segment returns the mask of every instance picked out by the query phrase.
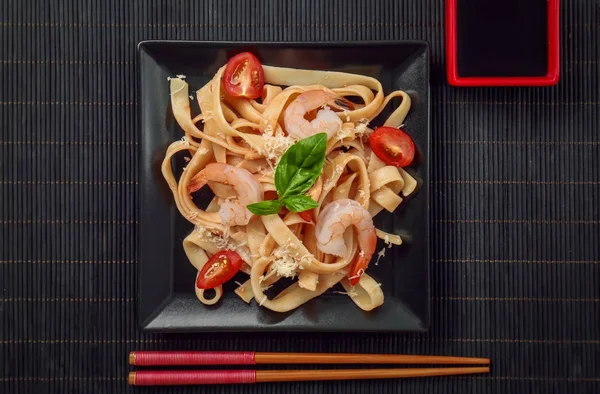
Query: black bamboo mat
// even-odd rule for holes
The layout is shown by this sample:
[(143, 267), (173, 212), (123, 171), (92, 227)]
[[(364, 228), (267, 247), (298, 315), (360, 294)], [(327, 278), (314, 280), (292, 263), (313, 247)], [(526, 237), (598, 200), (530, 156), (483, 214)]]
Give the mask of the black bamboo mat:
[[(0, 305), (2, 365), (0, 393), (196, 393), (600, 393), (600, 64), (600, 4), (594, 0), (564, 0), (561, 8), (562, 80), (553, 88), (450, 88), (444, 81), (443, 0), (368, 1), (364, 0), (308, 1), (64, 0), (3, 0), (0, 4), (0, 148), (0, 239)], [(162, 335), (141, 334), (136, 327), (135, 308), (138, 150), (140, 145), (136, 77), (136, 43), (145, 39), (296, 41), (421, 39), (430, 41), (432, 53), (432, 202), (432, 325), (429, 333), (387, 335), (339, 334), (244, 334)], [(488, 376), (356, 382), (301, 383), (201, 388), (127, 388), (127, 353), (133, 349), (194, 349), (216, 350), (378, 352), (488, 356), (493, 359), (493, 372)]]

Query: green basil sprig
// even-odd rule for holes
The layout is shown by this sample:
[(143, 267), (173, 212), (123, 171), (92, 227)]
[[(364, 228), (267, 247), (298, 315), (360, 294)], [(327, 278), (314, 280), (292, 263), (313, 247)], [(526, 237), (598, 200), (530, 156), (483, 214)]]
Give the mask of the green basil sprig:
[(260, 215), (276, 214), (284, 206), (292, 212), (302, 212), (319, 206), (317, 202), (304, 195), (311, 187), (322, 172), (325, 161), (327, 138), (327, 133), (319, 133), (301, 140), (294, 144), (285, 152), (276, 168), (275, 175), (275, 184), (278, 194), (278, 200), (263, 201), (246, 206), (253, 214)]

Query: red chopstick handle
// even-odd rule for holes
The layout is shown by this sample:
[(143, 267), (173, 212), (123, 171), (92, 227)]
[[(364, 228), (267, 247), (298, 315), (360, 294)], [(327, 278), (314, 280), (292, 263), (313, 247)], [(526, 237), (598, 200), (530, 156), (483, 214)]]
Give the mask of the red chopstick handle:
[(234, 352), (186, 351), (136, 351), (130, 353), (129, 361), (131, 365), (150, 366), (196, 365), (255, 365), (255, 352)]
[(142, 371), (130, 372), (128, 381), (130, 385), (143, 386), (154, 386), (195, 385), (226, 384), (245, 384), (256, 383), (256, 370), (208, 370), (204, 371), (192, 370), (187, 371)]

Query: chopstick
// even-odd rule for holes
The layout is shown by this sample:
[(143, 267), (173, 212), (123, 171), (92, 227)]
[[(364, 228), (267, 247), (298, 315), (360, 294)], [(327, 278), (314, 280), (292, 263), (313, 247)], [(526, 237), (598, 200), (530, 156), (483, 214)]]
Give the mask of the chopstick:
[(217, 370), (199, 371), (195, 370), (185, 371), (142, 371), (130, 372), (128, 379), (129, 385), (144, 386), (204, 385), (217, 384), (246, 384), (276, 382), (309, 381), (338, 380), (381, 379), (441, 376), (485, 373), (489, 373), (489, 367), (460, 367), (458, 368), (422, 368), (400, 369), (355, 369), (333, 370)]
[(129, 361), (130, 365), (147, 366), (216, 365), (247, 365), (270, 364), (407, 364), (469, 364), (486, 365), (490, 363), (489, 358), (478, 358), (443, 356), (415, 355), (356, 354), (330, 353), (274, 353), (252, 352), (222, 352), (200, 351), (134, 351), (129, 354)]

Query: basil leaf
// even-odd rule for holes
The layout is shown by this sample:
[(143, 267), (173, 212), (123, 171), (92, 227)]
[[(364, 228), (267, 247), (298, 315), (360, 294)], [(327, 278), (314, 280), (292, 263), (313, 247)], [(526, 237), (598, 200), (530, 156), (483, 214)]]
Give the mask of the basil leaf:
[(319, 133), (310, 137), (300, 140), (289, 148), (282, 157), (275, 171), (275, 184), (278, 194), (278, 200), (261, 201), (247, 206), (249, 211), (257, 215), (269, 215), (278, 213), (283, 206), (293, 212), (302, 212), (320, 205), (308, 196), (303, 195), (314, 183), (321, 173), (324, 167), (327, 144), (327, 133)]
[(303, 195), (297, 195), (293, 196), (290, 196), (283, 199), (283, 203), (286, 208), (292, 212), (302, 212), (319, 206), (319, 204), (311, 198), (307, 196)]
[(247, 205), (247, 209), (254, 214), (259, 216), (275, 214), (279, 212), (283, 205), (281, 201), (277, 200), (266, 200), (268, 201), (263, 201), (256, 203)]
[(285, 152), (276, 168), (275, 175), (275, 184), (280, 200), (282, 200), (289, 196), (303, 194), (309, 189), (320, 175), (324, 167), (327, 142), (327, 133), (319, 133), (301, 140), (294, 144)]

